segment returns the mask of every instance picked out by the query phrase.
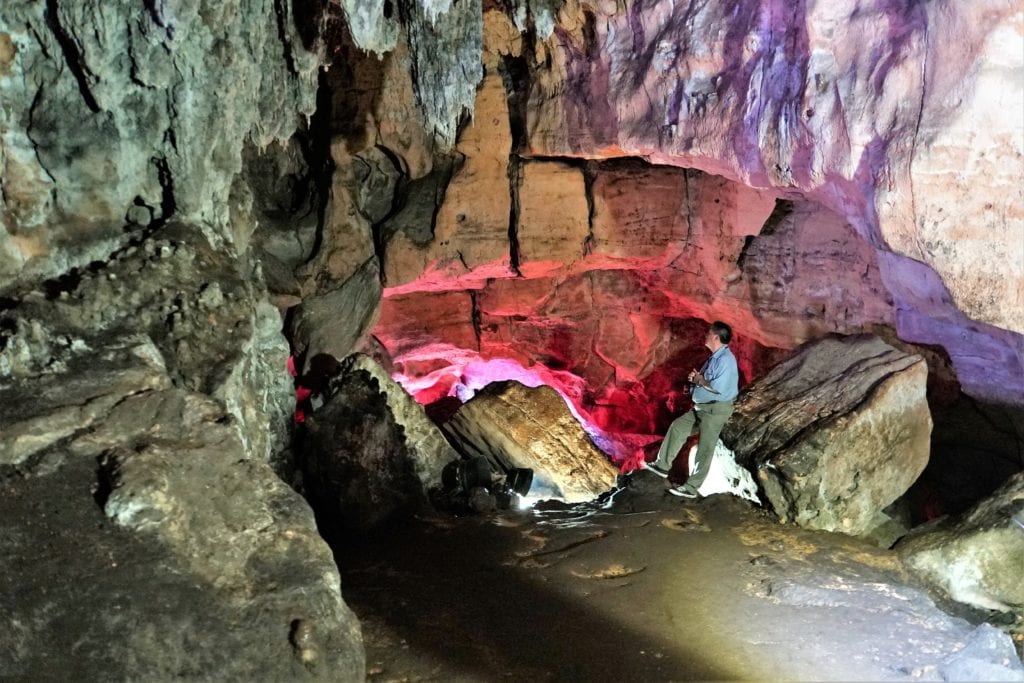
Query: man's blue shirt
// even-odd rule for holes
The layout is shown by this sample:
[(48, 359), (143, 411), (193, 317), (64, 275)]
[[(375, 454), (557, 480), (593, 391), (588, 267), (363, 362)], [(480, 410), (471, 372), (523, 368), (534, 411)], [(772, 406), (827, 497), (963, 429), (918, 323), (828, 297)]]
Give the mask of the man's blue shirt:
[(738, 394), (738, 386), (739, 376), (737, 363), (735, 358), (728, 346), (723, 346), (716, 351), (705, 363), (700, 372), (715, 391), (713, 392), (701, 387), (694, 386), (692, 393), (692, 398), (694, 402), (699, 404), (714, 401), (730, 401), (735, 399)]

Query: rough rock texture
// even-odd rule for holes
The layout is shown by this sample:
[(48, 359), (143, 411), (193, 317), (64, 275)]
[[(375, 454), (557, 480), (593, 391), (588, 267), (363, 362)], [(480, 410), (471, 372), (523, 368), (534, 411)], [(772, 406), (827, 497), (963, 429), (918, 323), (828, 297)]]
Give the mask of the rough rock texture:
[[(242, 440), (223, 404), (196, 392), (171, 388), (154, 346), (140, 343), (80, 354), (65, 385), (73, 392), (62, 400), (49, 388), (58, 377), (37, 379), (38, 400), (23, 400), (21, 414), (37, 408), (54, 420), (32, 420), (32, 456), (6, 464), (30, 475), (3, 478), (2, 527), (0, 531), (4, 619), (0, 676), (19, 678), (65, 678), (72, 676), (134, 678), (193, 676), (306, 678), (336, 676), (351, 680), (363, 677), (363, 652), (359, 625), (340, 597), (340, 579), (330, 551), (318, 534), (310, 508)], [(81, 401), (80, 419), (71, 430), (60, 420), (75, 400)], [(119, 384), (110, 385), (111, 367), (128, 362), (126, 357), (136, 359)]]
[(303, 32), (316, 18), (292, 13), (290, 4), (264, 0), (234, 0), (227, 2), (198, 2), (186, 6), (157, 4), (147, 10), (127, 3), (5, 2), (0, 12), (0, 142), (0, 166), (3, 178), (0, 199), (0, 290), (38, 278), (55, 276), (103, 257), (127, 239), (123, 226), (135, 230), (171, 216), (198, 224), (221, 239), (247, 233), (252, 226), (229, 226), (229, 197), (234, 176), (241, 168), (241, 151), (247, 136), (261, 145), (290, 136), (301, 115), (313, 112), (319, 55), (303, 42)]
[(413, 466), (414, 471), (422, 486), (425, 494), (442, 486), (441, 473), (444, 466), (459, 457), (436, 425), (428, 419), (421, 405), (402, 389), (377, 362), (364, 354), (358, 354), (351, 359), (350, 372), (361, 370), (376, 380), (379, 389), (386, 399), (388, 407), (396, 423), (401, 429)]
[(1017, 473), (989, 497), (961, 516), (942, 518), (915, 530), (897, 545), (904, 564), (917, 576), (931, 585), (939, 588), (955, 600), (983, 608), (1024, 614), (1024, 532), (1024, 473)]
[[(112, 410), (130, 396), (153, 389), (167, 389), (171, 384), (159, 351), (147, 337), (126, 338), (121, 342), (98, 352), (88, 353), (83, 341), (77, 339), (78, 354), (65, 362), (64, 372), (54, 372), (43, 375), (34, 382), (7, 386), (0, 390), (0, 402), (4, 407), (0, 420), (0, 465), (7, 475), (13, 470), (22, 473), (51, 471), (62, 464), (64, 453), (50, 448), (61, 441), (102, 422)], [(55, 461), (43, 458), (62, 458)]]
[[(528, 147), (533, 155), (641, 155), (658, 162), (702, 168), (759, 187), (796, 188), (847, 217), (870, 240), (933, 266), (943, 277), (960, 309), (975, 319), (1024, 333), (1024, 255), (1019, 248), (1022, 192), (1018, 181), (1024, 144), (1019, 125), (1024, 112), (1021, 37), (1018, 8), (1008, 0), (994, 0), (966, 5), (945, 1), (924, 6), (852, 1), (811, 5), (752, 1), (735, 3), (566, 3), (553, 36), (535, 45), (527, 115)], [(985, 259), (991, 252), (1008, 255), (997, 267)]]
[(306, 419), (300, 459), (305, 490), (318, 515), (322, 528), (330, 535), (348, 531), (367, 532), (393, 519), (402, 512), (413, 511), (425, 505), (432, 490), (440, 487), (442, 467), (458, 457), (437, 429), (426, 418), (422, 409), (370, 359), (364, 356), (354, 358), (349, 368), (331, 384), (331, 394), (326, 403)]
[[(383, 322), (374, 332), (400, 361), (387, 298), (437, 290), (490, 290), (525, 290), (506, 330), (531, 323), (573, 338), (571, 367), (589, 366), (605, 349), (581, 341), (594, 327), (539, 318), (534, 292), (553, 290), (583, 271), (612, 268), (637, 271), (632, 321), (608, 312), (595, 314), (625, 332), (630, 321), (638, 354), (654, 367), (661, 357), (642, 350), (667, 331), (666, 325), (640, 317), (724, 319), (759, 348), (790, 348), (828, 332), (855, 333), (890, 325), (908, 342), (945, 346), (967, 394), (981, 400), (1024, 405), (1024, 339), (1012, 318), (1020, 307), (1024, 257), (1018, 238), (1020, 190), (1003, 191), (1019, 168), (1022, 146), (1015, 122), (1023, 113), (990, 86), (996, 77), (1008, 79), (1008, 92), (1020, 92), (1021, 80), (1004, 67), (1021, 60), (1017, 48), (995, 52), (1017, 31), (1006, 2), (990, 2), (970, 9), (896, 8), (880, 3), (811, 8), (761, 3), (699, 7), (696, 3), (599, 5), (565, 2), (552, 35), (541, 42), (521, 35), (505, 14), (485, 12), (485, 77), (471, 122), (458, 141), (469, 189), (456, 176), (442, 201), (430, 195), (437, 219), (384, 234), (386, 283)], [(993, 139), (1010, 139), (991, 194), (977, 181), (969, 198), (911, 172), (920, 159), (933, 157), (932, 139), (953, 119), (966, 138), (981, 138), (946, 101), (959, 101), (966, 112), (984, 108)], [(501, 356), (487, 341), (484, 315), (462, 321), (480, 331), (479, 356), (463, 345), (452, 361), (448, 380), (439, 373), (440, 353), (429, 368), (437, 384), (427, 391), (425, 375), (410, 376), (405, 386), (430, 398), (454, 385), (465, 363)], [(634, 368), (615, 363), (615, 383), (595, 385), (594, 371), (583, 379), (607, 406), (613, 394), (634, 396), (637, 405), (658, 400), (653, 391), (628, 386)], [(957, 253), (1006, 253), (999, 265), (963, 272), (951, 264)], [(934, 37), (963, 26), (968, 46), (955, 56)], [(545, 359), (556, 344), (540, 339), (515, 346), (524, 356)], [(568, 377), (555, 383), (582, 414), (591, 412)], [(959, 158), (968, 148), (948, 140), (943, 159)], [(978, 210), (938, 208), (953, 195)], [(982, 283), (1011, 305), (994, 304), (978, 290)], [(435, 350), (458, 343), (438, 330)], [(999, 114), (984, 106), (990, 97), (1007, 106)], [(423, 347), (406, 357), (422, 360), (432, 349)], [(547, 284), (522, 283), (522, 279), (550, 278)], [(426, 293), (417, 306), (435, 309)], [(620, 414), (639, 410), (616, 403)], [(849, 42), (823, 38), (831, 33)]]
[(873, 336), (831, 337), (806, 345), (741, 392), (734, 414), (723, 431), (722, 440), (735, 450), (739, 462), (756, 467), (769, 501), (780, 517), (810, 528), (844, 532), (853, 535), (866, 535), (886, 519), (879, 513), (908, 489), (927, 464), (932, 423), (925, 397), (927, 368), (921, 357), (906, 355)]
[[(100, 395), (78, 395), (76, 390), (60, 390), (59, 386), (76, 387), (81, 381), (88, 392), (99, 386), (115, 402), (125, 392), (155, 386), (147, 381), (134, 386), (130, 372), (109, 386), (98, 377), (103, 370), (116, 376), (119, 362), (130, 369), (140, 358), (151, 367), (165, 369), (172, 384), (221, 399), (234, 417), (239, 435), (251, 456), (266, 460), (280, 451), (286, 441), (291, 389), (285, 369), (288, 353), (276, 311), (264, 302), (234, 256), (211, 246), (197, 229), (184, 225), (165, 226), (161, 237), (133, 243), (80, 270), (76, 268), (60, 279), (47, 281), (18, 300), (11, 300), (0, 316), (0, 388), (22, 407), (6, 414), (7, 421), (20, 415), (37, 419), (57, 414), (57, 406), (72, 406), (76, 400), (88, 401), (78, 427), (89, 426), (84, 413), (98, 409)], [(108, 359), (97, 364), (96, 351)]]
[(499, 472), (515, 468), (531, 468), (534, 472), (534, 489), (574, 502), (592, 499), (615, 485), (617, 472), (601, 451), (591, 443), (559, 394), (549, 387), (529, 388), (516, 381), (492, 384), (460, 408), (442, 427), (459, 450), (467, 457), (485, 456)]

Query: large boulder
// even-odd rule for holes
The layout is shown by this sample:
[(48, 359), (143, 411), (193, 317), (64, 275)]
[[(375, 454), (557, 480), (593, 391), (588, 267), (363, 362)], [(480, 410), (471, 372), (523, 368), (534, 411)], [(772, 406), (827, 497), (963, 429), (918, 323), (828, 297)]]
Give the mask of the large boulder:
[(371, 359), (365, 356), (355, 356), (341, 375), (332, 381), (328, 399), (306, 419), (300, 459), (305, 489), (329, 534), (339, 531), (367, 532), (402, 513), (420, 508), (440, 486), (443, 466), (458, 457), (439, 431), (427, 418), (422, 408)]
[(571, 414), (565, 401), (555, 390), (545, 386), (531, 388), (515, 381), (491, 384), (462, 406), (442, 428), (463, 454), (469, 457), (484, 456), (500, 471), (515, 468), (529, 468), (534, 470), (535, 490), (544, 490), (569, 502), (588, 501), (616, 485), (617, 470), (590, 440), (579, 423)]
[(413, 465), (413, 469), (424, 490), (428, 494), (442, 486), (442, 471), (445, 465), (459, 457), (437, 426), (427, 416), (422, 406), (418, 403), (394, 381), (380, 364), (367, 355), (357, 354), (351, 358), (350, 371), (362, 371), (372, 377), (376, 382), (396, 423), (400, 428)]
[(847, 337), (827, 337), (804, 346), (744, 390), (737, 401), (735, 413), (723, 431), (722, 439), (734, 449), (740, 462), (756, 468), (770, 502), (783, 521), (793, 521), (805, 527), (865, 536), (889, 520), (881, 512), (907, 490), (927, 464), (932, 423), (925, 397), (927, 366), (921, 357), (900, 352), (875, 336), (862, 335)]
[(981, 608), (1015, 612), (1024, 616), (1024, 496), (1024, 471), (1015, 475), (990, 496), (962, 515), (942, 518), (916, 529), (896, 546), (904, 564), (909, 570), (927, 583), (942, 590), (954, 600)]
[[(365, 665), (359, 622), (341, 599), (339, 575), (329, 548), (320, 536), (308, 504), (277, 477), (266, 460), (246, 446), (224, 404), (196, 392), (171, 387), (169, 377), (159, 377), (156, 348), (141, 343), (95, 351), (87, 372), (73, 365), (72, 395), (39, 413), (43, 416), (63, 416), (79, 398), (84, 419), (70, 429), (59, 419), (50, 433), (42, 433), (43, 419), (34, 420), (31, 440), (38, 450), (10, 465), (23, 476), (0, 476), (0, 647), (6, 653), (0, 662), (0, 677), (20, 679), (103, 678), (150, 679), (207, 676), (229, 679), (363, 678)], [(127, 369), (125, 381), (108, 386), (112, 366), (120, 356)], [(29, 425), (28, 409), (48, 403), (25, 401), (19, 426)], [(35, 382), (41, 397), (54, 397), (45, 378)]]

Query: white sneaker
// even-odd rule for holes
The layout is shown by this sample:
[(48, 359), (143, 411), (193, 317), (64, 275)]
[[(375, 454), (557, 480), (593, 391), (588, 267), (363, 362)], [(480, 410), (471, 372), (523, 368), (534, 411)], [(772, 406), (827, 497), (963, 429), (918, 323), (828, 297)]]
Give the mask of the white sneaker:
[(669, 473), (666, 471), (658, 467), (653, 463), (649, 463), (645, 461), (641, 461), (641, 468), (654, 474), (662, 478), (667, 478)]
[(699, 493), (689, 485), (685, 484), (668, 489), (670, 494), (685, 498), (695, 498), (699, 497)]

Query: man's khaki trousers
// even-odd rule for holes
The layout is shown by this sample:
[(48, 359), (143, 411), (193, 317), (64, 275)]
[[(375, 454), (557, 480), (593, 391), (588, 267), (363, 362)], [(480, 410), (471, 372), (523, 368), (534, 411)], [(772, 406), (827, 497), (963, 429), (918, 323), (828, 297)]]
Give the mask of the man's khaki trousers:
[(700, 431), (693, 471), (686, 483), (698, 490), (706, 478), (720, 433), (733, 411), (733, 401), (703, 404), (695, 404), (694, 408), (672, 422), (660, 447), (657, 459), (654, 464), (665, 471), (669, 471), (676, 456), (688, 438), (694, 433)]

